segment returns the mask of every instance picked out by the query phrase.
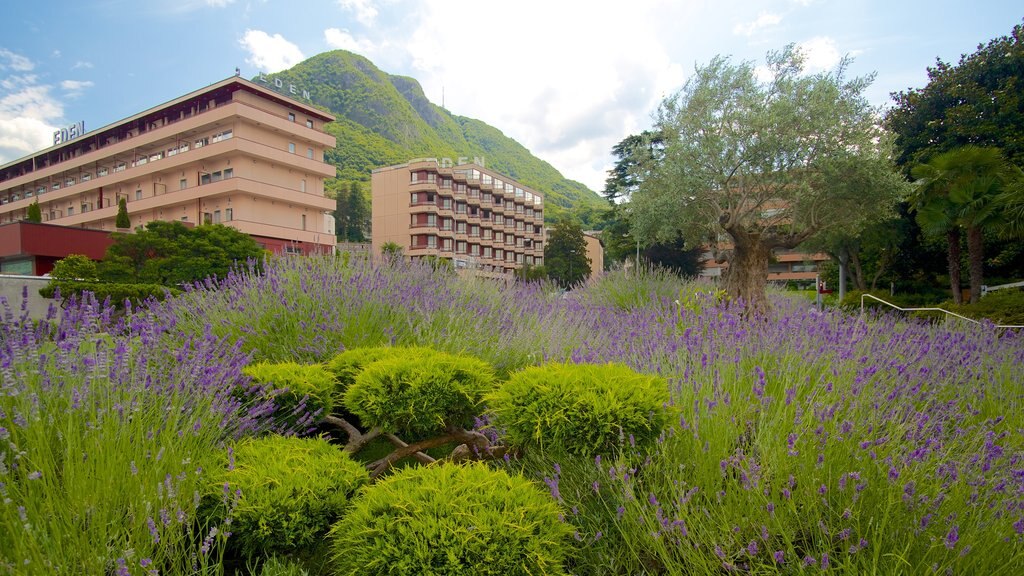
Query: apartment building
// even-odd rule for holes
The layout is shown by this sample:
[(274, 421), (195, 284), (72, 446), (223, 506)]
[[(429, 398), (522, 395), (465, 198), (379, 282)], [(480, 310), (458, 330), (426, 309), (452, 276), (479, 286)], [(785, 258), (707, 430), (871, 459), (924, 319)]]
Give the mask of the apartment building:
[(55, 133), (53, 147), (0, 166), (0, 225), (26, 219), (29, 206), (38, 201), (43, 223), (114, 232), (119, 199), (126, 200), (132, 229), (154, 220), (177, 220), (190, 224), (223, 223), (248, 234), (272, 252), (301, 254), (331, 251), (334, 245), (333, 200), (324, 197), (324, 180), (335, 175), (335, 167), (324, 162), (324, 152), (335, 145), (335, 138), (322, 129), (334, 116), (236, 75), (94, 131), (85, 132), (81, 123)]
[(452, 260), (457, 269), (467, 269), (484, 276), (506, 278), (523, 265), (543, 266), (543, 196), (502, 174), (489, 170), (477, 163), (453, 164), (445, 159), (417, 159), (408, 163), (373, 170), (371, 182), (372, 206), (372, 251), (379, 254), (384, 244), (393, 243), (401, 247), (406, 258), (415, 259), (433, 256)]

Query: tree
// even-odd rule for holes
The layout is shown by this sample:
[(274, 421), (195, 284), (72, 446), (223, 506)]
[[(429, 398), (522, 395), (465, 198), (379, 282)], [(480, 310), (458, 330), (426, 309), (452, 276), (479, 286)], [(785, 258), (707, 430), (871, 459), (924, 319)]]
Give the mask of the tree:
[(971, 297), (971, 303), (979, 301), (983, 280), (984, 246), (983, 233), (986, 227), (998, 227), (1004, 214), (1001, 208), (1002, 190), (1013, 176), (999, 149), (966, 146), (938, 154), (926, 163), (915, 165), (910, 172), (917, 180), (917, 189), (913, 199), (918, 221), (925, 230), (933, 234), (945, 234), (948, 245), (948, 263), (954, 302), (960, 304), (960, 230), (965, 229), (967, 236)]
[(968, 145), (1000, 148), (1011, 162), (1020, 165), (1024, 160), (1024, 32), (1024, 26), (1017, 24), (1010, 35), (994, 39), (970, 55), (963, 55), (955, 66), (939, 60), (928, 71), (929, 82), (925, 87), (892, 94), (895, 104), (886, 114), (886, 126), (896, 134), (895, 144), (898, 150), (897, 164), (907, 168), (926, 161), (934, 155)]
[(55, 281), (96, 281), (98, 278), (97, 266), (95, 262), (86, 256), (79, 254), (69, 254), (69, 255), (55, 262), (52, 270), (50, 274), (51, 279)]
[(621, 200), (629, 200), (633, 192), (638, 190), (645, 177), (663, 156), (665, 142), (661, 134), (650, 130), (646, 130), (639, 134), (628, 136), (613, 147), (612, 152), (617, 158), (615, 165), (608, 173), (603, 194), (608, 201), (614, 206)]
[(131, 234), (113, 233), (114, 242), (107, 250), (103, 260), (98, 265), (99, 275), (102, 280), (116, 282), (160, 284), (170, 286), (202, 280), (210, 276), (224, 277), (236, 263), (244, 263), (251, 259), (260, 260), (265, 252), (250, 236), (224, 225), (205, 225), (189, 228), (177, 221), (152, 221), (143, 229)]
[(336, 204), (334, 215), (336, 222), (336, 236), (339, 241), (350, 242), (366, 242), (370, 212), (367, 201), (358, 181), (349, 182), (337, 180), (328, 185), (329, 194), (334, 195)]
[(555, 225), (550, 233), (544, 248), (544, 266), (549, 278), (553, 279), (560, 287), (568, 289), (580, 283), (590, 275), (590, 261), (586, 253), (586, 243), (580, 224), (564, 216)]
[(26, 217), (26, 221), (30, 222), (39, 223), (42, 221), (42, 216), (40, 207), (37, 200), (28, 206), (27, 211)]
[(131, 227), (130, 219), (128, 215), (126, 201), (126, 197), (121, 197), (118, 201), (118, 209), (115, 221), (115, 227), (121, 229), (126, 229)]
[(765, 82), (752, 63), (733, 64), (727, 57), (717, 57), (697, 71), (678, 93), (666, 99), (659, 108), (655, 129), (665, 138), (664, 156), (632, 196), (633, 229), (645, 239), (670, 240), (681, 234), (694, 245), (707, 244), (721, 261), (730, 263), (724, 286), (730, 296), (745, 302), (749, 314), (767, 310), (765, 288), (772, 249), (795, 248), (821, 231), (841, 225), (853, 227), (868, 214), (892, 203), (903, 184), (892, 169), (886, 136), (877, 123), (877, 114), (862, 95), (873, 78), (845, 78), (846, 58), (834, 71), (804, 75), (804, 57), (792, 44), (781, 51), (768, 54)]

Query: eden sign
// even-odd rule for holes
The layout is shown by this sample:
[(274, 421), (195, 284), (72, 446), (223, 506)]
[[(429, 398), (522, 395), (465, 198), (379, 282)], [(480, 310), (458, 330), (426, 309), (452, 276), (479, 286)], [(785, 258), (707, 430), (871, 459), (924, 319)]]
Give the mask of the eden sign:
[(79, 122), (71, 124), (53, 132), (53, 144), (58, 145), (67, 142), (84, 134), (85, 132), (84, 125), (84, 121), (79, 121)]
[(257, 80), (276, 88), (282, 93), (290, 93), (291, 95), (300, 96), (307, 100), (311, 100), (310, 94), (308, 90), (298, 87), (294, 84), (289, 83), (285, 83), (279, 78), (270, 79), (262, 72), (257, 76)]

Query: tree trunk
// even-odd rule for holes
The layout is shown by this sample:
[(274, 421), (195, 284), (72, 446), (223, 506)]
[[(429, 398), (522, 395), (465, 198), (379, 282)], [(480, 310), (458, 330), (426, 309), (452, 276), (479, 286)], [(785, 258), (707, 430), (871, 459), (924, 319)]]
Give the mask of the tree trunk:
[(731, 298), (741, 300), (744, 304), (747, 315), (758, 315), (766, 313), (769, 309), (765, 290), (767, 281), (770, 253), (770, 249), (756, 238), (743, 242), (736, 242), (725, 283), (725, 290)]
[(851, 254), (851, 263), (852, 267), (854, 284), (856, 289), (862, 291), (867, 291), (867, 286), (862, 265), (857, 252), (853, 251)]
[(958, 304), (962, 304), (960, 265), (960, 258), (961, 254), (960, 243), (960, 232), (958, 227), (953, 227), (947, 233), (947, 254), (950, 282), (951, 289), (954, 303)]
[(981, 295), (981, 288), (983, 281), (983, 266), (984, 262), (983, 249), (983, 236), (981, 228), (974, 226), (967, 228), (968, 257), (969, 261), (970, 303), (977, 303)]
[(840, 264), (839, 279), (839, 299), (841, 303), (846, 296), (847, 286), (847, 276), (849, 272), (849, 249), (844, 248), (840, 251), (839, 266)]

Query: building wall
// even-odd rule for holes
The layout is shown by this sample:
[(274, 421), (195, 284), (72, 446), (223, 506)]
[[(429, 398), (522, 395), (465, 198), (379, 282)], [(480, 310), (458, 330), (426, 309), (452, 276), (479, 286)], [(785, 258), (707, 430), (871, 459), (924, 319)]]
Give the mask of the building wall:
[(119, 198), (126, 200), (132, 228), (153, 220), (178, 220), (195, 224), (219, 222), (275, 240), (271, 245), (333, 246), (333, 201), (324, 196), (324, 179), (335, 176), (335, 168), (324, 162), (325, 150), (335, 145), (335, 138), (323, 131), (323, 125), (334, 117), (239, 78), (232, 78), (47, 150), (0, 167), (0, 223), (21, 220), (31, 202), (39, 201), (45, 223), (113, 231)]
[(505, 176), (476, 164), (465, 164), (448, 167), (440, 165), (434, 158), (374, 170), (371, 182), (372, 204), (372, 251), (378, 255), (386, 243), (398, 244), (407, 258), (436, 256), (454, 260), (456, 268), (472, 269), (480, 274), (506, 277), (525, 264), (543, 265), (543, 195)]
[(584, 239), (586, 243), (586, 255), (590, 262), (590, 266), (591, 270), (590, 277), (595, 278), (602, 274), (604, 270), (604, 250), (599, 238), (595, 235), (588, 233), (584, 233)]

